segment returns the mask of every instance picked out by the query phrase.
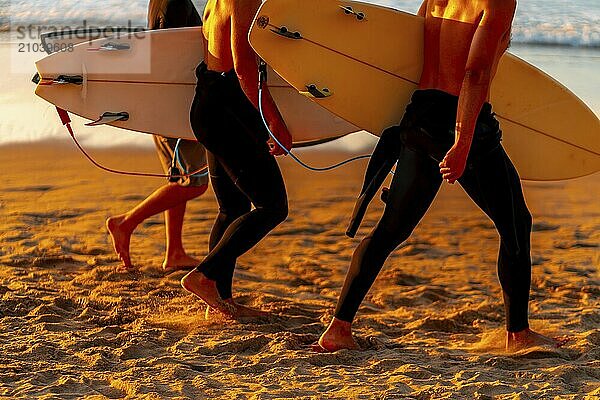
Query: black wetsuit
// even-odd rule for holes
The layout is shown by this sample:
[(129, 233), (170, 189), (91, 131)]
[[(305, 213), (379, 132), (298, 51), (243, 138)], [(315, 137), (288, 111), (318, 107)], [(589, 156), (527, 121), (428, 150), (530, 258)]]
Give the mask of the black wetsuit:
[[(367, 170), (364, 190), (379, 169), (386, 170), (382, 165), (398, 162), (387, 198), (384, 214), (375, 228), (360, 244), (354, 253), (336, 310), (335, 315), (338, 319), (351, 322), (388, 256), (396, 247), (408, 238), (431, 204), (442, 182), (439, 164), (456, 139), (454, 132), (458, 101), (457, 97), (438, 90), (422, 90), (415, 92), (400, 125), (384, 131)], [(498, 262), (498, 273), (504, 296), (508, 331), (515, 332), (528, 327), (528, 305), (531, 276), (530, 243), (531, 217), (525, 202), (518, 174), (500, 143), (501, 135), (498, 122), (491, 111), (491, 104), (485, 103), (477, 121), (472, 145), (464, 174), (458, 181), (472, 199), (493, 220), (501, 239)]]
[(270, 154), (267, 142), (269, 136), (257, 110), (245, 95), (233, 70), (225, 73), (210, 71), (203, 62), (196, 70), (198, 80), (195, 97), (191, 109), (191, 124), (197, 139), (206, 147), (207, 151), (211, 181), (219, 206), (219, 212), (210, 235), (210, 252), (198, 267), (199, 271), (209, 278), (215, 280), (222, 299), (231, 298), (231, 283), (237, 258), (255, 245), (288, 216), (287, 196), (282, 176), (274, 157)]
[(148, 8), (148, 28), (152, 30), (157, 29), (162, 29), (201, 26), (202, 22), (201, 18), (191, 0), (150, 0)]

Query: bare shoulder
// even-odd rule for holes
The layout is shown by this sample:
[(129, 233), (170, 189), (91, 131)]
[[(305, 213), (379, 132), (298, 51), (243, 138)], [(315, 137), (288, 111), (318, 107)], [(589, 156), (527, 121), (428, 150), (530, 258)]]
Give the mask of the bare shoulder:
[(487, 0), (487, 2), (488, 6), (492, 8), (501, 12), (508, 12), (516, 10), (517, 2), (516, 0)]
[(485, 5), (484, 16), (482, 23), (485, 22), (496, 24), (511, 24), (516, 10), (517, 2), (516, 0), (487, 0)]

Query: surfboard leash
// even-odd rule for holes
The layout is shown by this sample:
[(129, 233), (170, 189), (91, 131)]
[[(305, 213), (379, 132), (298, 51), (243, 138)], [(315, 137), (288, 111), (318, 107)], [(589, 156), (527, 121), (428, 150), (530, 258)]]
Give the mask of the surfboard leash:
[[(79, 151), (95, 166), (103, 171), (119, 175), (145, 177), (166, 178), (171, 182), (173, 182), (180, 178), (189, 178), (193, 176), (206, 176), (209, 174), (208, 169), (208, 165), (190, 173), (181, 174), (176, 164), (180, 164), (178, 151), (181, 138), (177, 143), (174, 153), (174, 158), (170, 169), (171, 173), (167, 175), (163, 174), (148, 173), (124, 171), (103, 166), (98, 162), (84, 149), (75, 136), (74, 131), (71, 125), (71, 119), (67, 111), (57, 106), (55, 106), (62, 124), (66, 127), (69, 134)], [(356, 156), (336, 164), (324, 167), (315, 167), (307, 164), (283, 145), (269, 128), (263, 111), (262, 102), (262, 95), (264, 83), (266, 83), (267, 75), (267, 70), (266, 63), (261, 60), (259, 67), (259, 97), (258, 101), (259, 105), (259, 111), (263, 123), (269, 135), (277, 145), (281, 148), (301, 166), (311, 171), (320, 172), (330, 171), (336, 169), (352, 162), (364, 159), (368, 159), (372, 155), (364, 155)]]
[(309, 170), (317, 172), (323, 172), (332, 170), (358, 160), (371, 158), (371, 155), (362, 155), (354, 157), (327, 167), (314, 167), (304, 162), (283, 145), (277, 138), (269, 127), (263, 112), (262, 99), (263, 87), (267, 79), (267, 64), (261, 59), (259, 63), (259, 77), (258, 98), (259, 112), (263, 123), (269, 135), (277, 145), (285, 151), (286, 155), (288, 155), (300, 165)]
[[(79, 150), (93, 165), (102, 170), (111, 173), (120, 175), (144, 177), (166, 178), (170, 180), (178, 178), (189, 178), (193, 176), (208, 176), (208, 165), (190, 173), (174, 175), (172, 174), (167, 175), (163, 174), (146, 173), (138, 172), (133, 172), (117, 170), (112, 168), (106, 167), (97, 162), (82, 146), (77, 139), (72, 128), (70, 116), (66, 110), (56, 107), (58, 113), (62, 123), (67, 129), (70, 136)], [(175, 150), (174, 158), (179, 162), (179, 157), (177, 153), (179, 145), (179, 140)], [(177, 171), (179, 170), (175, 167)]]

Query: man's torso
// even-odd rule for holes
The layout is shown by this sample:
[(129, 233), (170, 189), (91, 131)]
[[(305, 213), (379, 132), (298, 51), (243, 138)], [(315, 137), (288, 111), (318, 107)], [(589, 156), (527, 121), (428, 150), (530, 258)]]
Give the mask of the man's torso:
[[(486, 16), (494, 13), (493, 6), (494, 0), (428, 0), (425, 16), (424, 49), (424, 65), (419, 87), (423, 89), (437, 89), (453, 95), (458, 96), (460, 92), (470, 52), (477, 29), (482, 27), (487, 21)], [(510, 37), (510, 27), (508, 23), (506, 36), (491, 53), (493, 58), (492, 76), (494, 75), (498, 62), (508, 45)]]
[[(205, 62), (210, 70), (223, 72), (232, 70), (234, 67), (234, 58), (232, 54), (232, 47), (236, 45), (232, 41), (239, 40), (243, 40), (247, 41), (248, 30), (252, 19), (261, 2), (260, 0), (208, 0), (203, 16), (203, 30), (206, 41), (207, 48), (205, 48)], [(247, 25), (248, 29), (238, 29), (237, 38), (235, 32), (232, 36), (232, 25), (238, 27)]]
[(205, 61), (209, 69), (215, 71), (228, 71), (234, 68), (231, 46), (231, 21), (232, 7), (229, 1), (208, 0), (203, 17), (203, 32), (206, 39)]

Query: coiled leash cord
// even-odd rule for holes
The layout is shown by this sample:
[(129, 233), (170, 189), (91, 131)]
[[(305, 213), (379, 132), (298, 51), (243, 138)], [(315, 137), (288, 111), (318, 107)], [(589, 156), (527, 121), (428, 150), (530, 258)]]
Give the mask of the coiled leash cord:
[[(186, 179), (193, 176), (203, 177), (209, 174), (207, 166), (189, 173), (184, 169), (183, 175), (177, 166), (178, 165), (182, 166), (179, 155), (179, 147), (182, 139), (178, 139), (174, 152), (172, 163), (168, 175), (162, 174), (147, 173), (123, 171), (103, 166), (94, 159), (81, 145), (77, 139), (71, 126), (71, 120), (66, 110), (56, 107), (58, 113), (62, 123), (67, 129), (72, 139), (79, 150), (93, 165), (102, 170), (110, 173), (129, 176), (167, 178), (170, 182), (174, 182), (182, 178)], [(264, 115), (262, 101), (263, 87), (267, 79), (267, 66), (265, 62), (261, 60), (259, 67), (259, 79), (258, 96), (259, 112), (263, 123), (270, 137), (281, 149), (301, 166), (311, 171), (320, 172), (330, 171), (355, 161), (371, 158), (371, 155), (360, 155), (332, 165), (324, 167), (316, 167), (309, 165), (303, 161), (282, 144), (270, 129)]]
[(363, 159), (367, 159), (371, 157), (370, 155), (365, 155), (357, 156), (330, 166), (324, 167), (314, 167), (307, 164), (300, 159), (281, 143), (270, 129), (264, 115), (262, 104), (262, 100), (263, 86), (266, 82), (267, 78), (267, 64), (262, 60), (260, 60), (259, 69), (259, 77), (258, 98), (259, 112), (264, 125), (266, 128), (270, 136), (277, 145), (284, 150), (287, 155), (288, 155), (303, 167), (309, 170), (319, 172), (329, 171), (358, 160)]
[(147, 177), (166, 178), (172, 182), (176, 181), (181, 178), (186, 179), (193, 176), (208, 176), (208, 166), (206, 166), (190, 173), (181, 174), (175, 164), (179, 162), (178, 150), (181, 139), (179, 139), (176, 145), (173, 162), (170, 170), (171, 174), (167, 175), (161, 174), (146, 173), (122, 171), (102, 166), (92, 157), (86, 151), (81, 145), (76, 138), (73, 130), (71, 126), (71, 120), (68, 114), (68, 112), (56, 106), (56, 108), (62, 123), (67, 129), (72, 139), (78, 148), (91, 163), (100, 169), (110, 173), (122, 175), (133, 176)]

